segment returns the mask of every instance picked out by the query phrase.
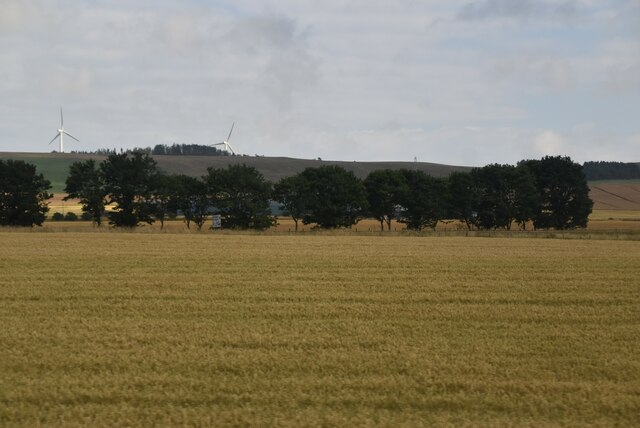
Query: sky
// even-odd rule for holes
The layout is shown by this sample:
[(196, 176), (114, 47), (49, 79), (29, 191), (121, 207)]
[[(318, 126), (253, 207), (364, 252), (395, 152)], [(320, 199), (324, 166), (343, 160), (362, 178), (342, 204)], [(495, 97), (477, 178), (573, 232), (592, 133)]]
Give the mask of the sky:
[(549, 155), (570, 155), (575, 161), (604, 160), (640, 162), (640, 0), (255, 0), (212, 1), (198, 0), (0, 0), (0, 151), (45, 152), (57, 149), (57, 142), (48, 145), (60, 125), (60, 107), (64, 112), (64, 128), (81, 142), (65, 139), (65, 151), (144, 147), (172, 143), (211, 144), (223, 141), (235, 121), (231, 145), (242, 154), (350, 161), (418, 161), (473, 166), (506, 163)]

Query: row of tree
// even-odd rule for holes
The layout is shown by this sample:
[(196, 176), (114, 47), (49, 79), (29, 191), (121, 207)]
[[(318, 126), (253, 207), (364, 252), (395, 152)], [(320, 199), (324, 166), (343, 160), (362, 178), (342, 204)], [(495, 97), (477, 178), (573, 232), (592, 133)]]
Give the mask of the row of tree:
[(442, 219), (458, 219), (470, 229), (511, 228), (514, 223), (523, 228), (531, 221), (535, 228), (567, 229), (586, 226), (592, 205), (581, 166), (564, 157), (547, 157), (540, 160), (521, 161), (517, 166), (493, 164), (464, 173), (453, 173), (447, 178), (435, 178), (415, 169), (373, 171), (364, 181), (337, 165), (308, 168), (298, 174), (287, 177), (272, 185), (255, 168), (242, 165), (232, 165), (225, 169), (209, 168), (205, 177), (198, 178), (181, 175), (168, 176), (159, 174), (155, 162), (146, 153), (138, 153), (113, 155), (99, 165), (91, 160), (73, 163), (67, 182), (67, 198), (78, 198), (98, 225), (105, 213), (105, 204), (115, 204), (115, 209), (107, 213), (111, 225), (129, 227), (158, 220), (162, 225), (166, 217), (181, 214), (189, 227), (192, 222), (200, 229), (210, 214), (220, 213), (224, 228), (265, 229), (274, 224), (269, 202), (273, 200), (279, 202), (286, 214), (292, 217), (297, 229), (300, 222), (323, 228), (350, 227), (366, 216), (374, 217), (389, 230), (394, 219), (411, 229), (435, 228)]
[(351, 173), (337, 167), (310, 168), (297, 175), (285, 178), (275, 185), (274, 198), (280, 202), (298, 226), (300, 220), (305, 224), (313, 223), (326, 228), (350, 226), (364, 216), (375, 217), (380, 223), (380, 227), (390, 229), (393, 219), (405, 224), (408, 229), (420, 230), (426, 228), (434, 229), (439, 222), (445, 219), (461, 220), (469, 229), (510, 229), (515, 222), (524, 230), (530, 221), (535, 228), (568, 229), (586, 227), (593, 204), (588, 195), (589, 190), (580, 166), (566, 157), (546, 157), (540, 160), (521, 161), (517, 166), (495, 164), (475, 169), (468, 173), (456, 172), (445, 178), (436, 178), (416, 170), (380, 170), (372, 172), (362, 183)]
[[(84, 212), (88, 213), (96, 224), (100, 225), (104, 216), (108, 218), (109, 224), (119, 227), (134, 227), (142, 223), (160, 222), (162, 227), (166, 218), (181, 214), (188, 227), (193, 223), (200, 229), (210, 214), (219, 212), (223, 217), (223, 226), (233, 228), (252, 229), (265, 229), (274, 224), (275, 218), (271, 216), (269, 201), (271, 186), (255, 168), (237, 165), (230, 166), (226, 169), (209, 168), (207, 176), (199, 178), (183, 175), (164, 175), (159, 172), (156, 162), (146, 153), (138, 151), (134, 153), (113, 154), (98, 165), (93, 159), (72, 163), (66, 182), (67, 199), (79, 199)], [(114, 208), (106, 213), (105, 206), (113, 203)]]
[(640, 179), (640, 163), (630, 163), (606, 161), (597, 161), (595, 162), (585, 162), (583, 165), (583, 171), (588, 181), (605, 180), (615, 180)]
[[(189, 144), (181, 144), (175, 143), (170, 145), (166, 144), (156, 144), (153, 148), (149, 147), (129, 149), (120, 149), (119, 153), (128, 153), (143, 152), (154, 156), (158, 155), (189, 156), (233, 156), (228, 152), (209, 145)], [(107, 156), (118, 153), (117, 149), (103, 149), (105, 148), (92, 151), (72, 151), (72, 153), (91, 154), (95, 154)]]
[[(224, 169), (209, 168), (206, 175), (200, 178), (183, 175), (164, 175), (160, 173), (154, 160), (145, 152), (111, 154), (99, 165), (93, 159), (72, 163), (66, 182), (67, 199), (79, 199), (86, 216), (99, 226), (106, 216), (110, 224), (119, 227), (134, 227), (142, 223), (164, 222), (166, 218), (181, 215), (189, 228), (193, 224), (200, 229), (212, 213), (220, 214), (224, 228), (265, 229), (276, 223), (270, 208), (270, 201), (278, 202), (285, 213), (293, 218), (297, 229), (300, 222), (323, 228), (351, 227), (364, 217), (377, 218), (382, 229), (390, 229), (393, 219), (403, 223), (410, 229), (435, 228), (439, 221), (453, 219), (460, 220), (470, 229), (510, 229), (514, 223), (523, 228), (531, 222), (535, 228), (567, 229), (586, 226), (593, 203), (588, 196), (589, 191), (581, 166), (567, 157), (546, 157), (540, 160), (521, 161), (517, 166), (493, 164), (464, 173), (456, 172), (445, 178), (437, 178), (416, 170), (377, 170), (361, 181), (351, 172), (337, 166), (310, 168), (271, 184), (255, 168), (243, 165), (232, 165)], [(0, 162), (0, 224), (26, 225), (41, 224), (47, 211), (46, 199), (50, 198), (48, 182), (35, 172), (35, 167), (19, 161)], [(105, 206), (113, 204), (113, 209), (106, 212)]]

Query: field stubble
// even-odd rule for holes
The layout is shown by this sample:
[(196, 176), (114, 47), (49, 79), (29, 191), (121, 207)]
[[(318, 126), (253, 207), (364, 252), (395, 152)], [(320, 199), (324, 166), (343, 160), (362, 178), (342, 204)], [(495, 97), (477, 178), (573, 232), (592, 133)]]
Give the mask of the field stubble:
[(640, 360), (638, 356), (640, 279), (640, 243), (631, 241), (592, 241), (345, 236), (241, 235), (108, 233), (40, 233), (0, 232), (0, 426), (72, 425), (387, 425), (640, 425)]

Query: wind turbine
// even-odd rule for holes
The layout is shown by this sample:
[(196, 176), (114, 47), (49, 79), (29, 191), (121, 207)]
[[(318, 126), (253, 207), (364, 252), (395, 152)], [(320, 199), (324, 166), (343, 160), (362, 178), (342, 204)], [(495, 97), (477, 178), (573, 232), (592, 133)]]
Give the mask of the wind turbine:
[(225, 151), (230, 152), (235, 155), (235, 152), (229, 142), (235, 123), (234, 121), (231, 128), (231, 129), (227, 138), (223, 142), (214, 144), (211, 146), (218, 146), (223, 145)]
[(64, 153), (64, 151), (63, 138), (65, 134), (75, 140), (79, 142), (79, 140), (70, 134), (64, 129), (62, 108), (60, 108), (61, 120), (61, 127), (59, 128), (57, 133), (55, 137), (50, 141), (49, 145), (53, 143), (58, 137), (59, 139), (59, 151), (60, 153)]

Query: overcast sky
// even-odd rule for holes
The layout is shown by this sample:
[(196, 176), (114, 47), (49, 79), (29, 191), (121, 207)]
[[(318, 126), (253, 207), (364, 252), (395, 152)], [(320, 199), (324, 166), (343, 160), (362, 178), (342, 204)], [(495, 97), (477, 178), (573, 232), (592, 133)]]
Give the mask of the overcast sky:
[(208, 1), (130, 0), (0, 0), (0, 151), (44, 152), (57, 148), (48, 144), (59, 126), (59, 107), (64, 108), (65, 128), (82, 142), (64, 141), (67, 151), (179, 143), (210, 144), (224, 140), (233, 121), (237, 123), (230, 141), (238, 153), (343, 160), (413, 160), (462, 165), (509, 163), (550, 154), (570, 155), (575, 161), (598, 160), (640, 161), (640, 0), (259, 0)]

